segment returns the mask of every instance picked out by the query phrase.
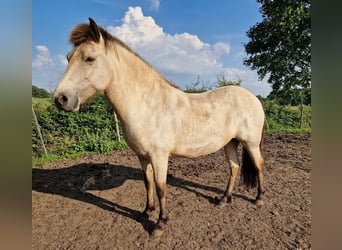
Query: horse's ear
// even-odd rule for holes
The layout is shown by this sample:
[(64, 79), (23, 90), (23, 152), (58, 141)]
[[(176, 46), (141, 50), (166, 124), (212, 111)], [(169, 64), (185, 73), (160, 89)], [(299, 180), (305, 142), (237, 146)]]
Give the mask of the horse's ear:
[(91, 18), (89, 16), (90, 28), (90, 34), (93, 39), (97, 44), (100, 40), (101, 35), (100, 30), (98, 26), (95, 21)]

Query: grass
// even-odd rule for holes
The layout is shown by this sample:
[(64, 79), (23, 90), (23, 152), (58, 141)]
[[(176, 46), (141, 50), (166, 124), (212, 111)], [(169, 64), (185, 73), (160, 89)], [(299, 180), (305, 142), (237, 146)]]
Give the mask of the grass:
[(49, 106), (51, 105), (52, 101), (52, 99), (50, 98), (32, 98), (32, 105), (37, 113), (37, 111), (43, 112), (46, 111)]
[(311, 133), (311, 128), (307, 127), (308, 128), (282, 128), (278, 129), (280, 128), (275, 128), (267, 129), (267, 127), (265, 127), (265, 131), (266, 133), (279, 132), (286, 132), (293, 133), (291, 132), (301, 133), (299, 132), (307, 133)]
[[(90, 152), (87, 151), (83, 152), (78, 152), (68, 153), (62, 156), (56, 155), (48, 155), (48, 157), (43, 156), (41, 157), (35, 157), (37, 158), (32, 157), (32, 167), (38, 167), (42, 165), (47, 163), (54, 162), (65, 159), (76, 159), (83, 156), (88, 155), (93, 155), (100, 154), (102, 153), (94, 152)], [(273, 129), (269, 129), (265, 128), (265, 133), (283, 132), (296, 133), (311, 133), (311, 128), (301, 128), (303, 129), (295, 128), (289, 128)], [(120, 147), (114, 150), (117, 151), (124, 150), (128, 148), (128, 146), (126, 143), (122, 143), (122, 147)]]
[[(59, 155), (49, 154), (48, 152), (48, 157), (44, 156), (38, 157), (32, 157), (32, 167), (38, 167), (42, 165), (47, 163), (54, 162), (65, 159), (76, 159), (79, 157), (81, 157), (86, 155), (90, 155), (105, 154), (103, 153), (87, 151), (83, 151), (81, 152), (75, 152), (67, 153), (63, 155)], [(112, 150), (115, 151), (119, 151), (127, 149), (128, 147), (127, 143), (124, 141), (122, 141), (119, 145)]]
[(65, 159), (76, 159), (79, 157), (89, 154), (96, 154), (92, 152), (81, 152), (77, 153), (67, 154), (63, 156), (55, 155), (48, 155), (48, 157), (44, 156), (40, 157), (32, 157), (32, 167), (35, 167), (40, 166), (46, 163), (53, 162)]

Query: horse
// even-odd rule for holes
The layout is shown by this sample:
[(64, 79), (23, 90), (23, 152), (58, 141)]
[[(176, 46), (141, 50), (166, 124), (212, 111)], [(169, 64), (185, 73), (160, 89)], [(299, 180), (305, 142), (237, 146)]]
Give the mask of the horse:
[(112, 35), (103, 28), (97, 25), (93, 19), (89, 18), (89, 23), (82, 23), (75, 26), (71, 32), (69, 41), (74, 47), (67, 55), (68, 65), (52, 96), (57, 107), (66, 111), (77, 112), (82, 104), (99, 92), (104, 93), (111, 104), (120, 121), (125, 139), (129, 147), (136, 153), (144, 173), (144, 182), (146, 190), (146, 206), (141, 216), (148, 217), (155, 208), (154, 199), (154, 188), (155, 186), (160, 207), (159, 218), (154, 227), (153, 233), (157, 235), (163, 232), (168, 219), (166, 201), (168, 158), (172, 156), (195, 157), (209, 154), (224, 148), (231, 172), (226, 189), (218, 205), (223, 207), (232, 200), (233, 189), (240, 167), (237, 152), (238, 145), (242, 143), (243, 151), (243, 159), (241, 168), (242, 180), (249, 187), (257, 187), (258, 191), (255, 203), (258, 205), (263, 203), (265, 190), (263, 176), (264, 159), (261, 152), (265, 115), (261, 104), (257, 97), (242, 87), (236, 86), (226, 86), (198, 94), (186, 93), (167, 80), (139, 55), (120, 39)]

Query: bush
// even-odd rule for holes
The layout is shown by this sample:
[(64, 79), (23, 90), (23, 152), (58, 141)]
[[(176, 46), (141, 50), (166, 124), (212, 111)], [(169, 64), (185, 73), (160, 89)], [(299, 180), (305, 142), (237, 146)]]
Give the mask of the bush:
[(304, 105), (301, 109), (301, 106), (283, 106), (278, 104), (273, 101), (269, 100), (262, 100), (267, 122), (267, 126), (269, 130), (311, 130), (311, 106), (306, 106)]
[[(114, 129), (115, 123), (113, 112), (111, 107), (103, 95), (95, 97), (92, 102), (82, 107), (79, 113), (72, 113), (59, 110), (51, 103), (43, 109), (41, 103), (35, 99), (33, 105), (42, 134), (44, 138), (45, 145), (49, 155), (61, 156), (67, 156), (80, 153), (89, 152), (102, 153), (111, 151), (115, 149), (120, 149), (128, 147), (125, 142), (119, 143)], [(32, 116), (32, 158), (42, 157), (44, 154), (37, 130), (36, 124)]]

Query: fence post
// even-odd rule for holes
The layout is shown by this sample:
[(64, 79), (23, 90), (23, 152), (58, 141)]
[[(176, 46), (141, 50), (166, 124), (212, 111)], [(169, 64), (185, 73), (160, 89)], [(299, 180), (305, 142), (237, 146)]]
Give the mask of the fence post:
[(301, 89), (300, 94), (300, 124), (299, 128), (301, 129), (303, 125), (303, 111), (304, 107), (303, 102), (303, 94)]
[(267, 132), (269, 132), (269, 126), (266, 116), (265, 117), (265, 121), (267, 129)]
[(121, 139), (120, 132), (118, 119), (116, 113), (113, 111), (115, 123), (115, 127), (118, 140), (118, 142), (121, 142)]
[(32, 105), (32, 110), (35, 122), (36, 123), (37, 129), (40, 139), (42, 143), (43, 149), (46, 157), (48, 157), (47, 151), (46, 150), (45, 145), (41, 132), (39, 124), (33, 107)]

